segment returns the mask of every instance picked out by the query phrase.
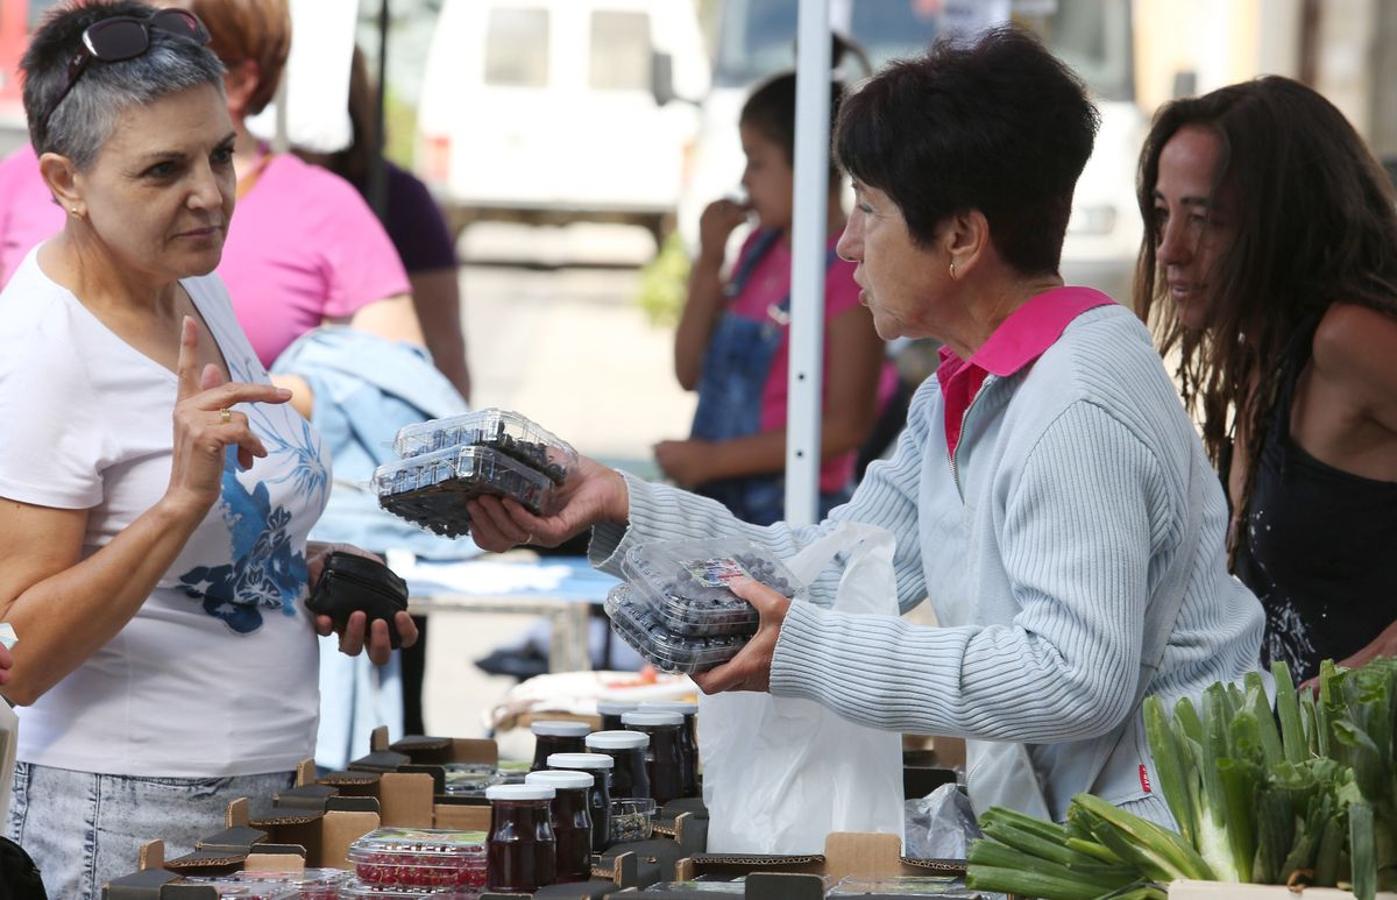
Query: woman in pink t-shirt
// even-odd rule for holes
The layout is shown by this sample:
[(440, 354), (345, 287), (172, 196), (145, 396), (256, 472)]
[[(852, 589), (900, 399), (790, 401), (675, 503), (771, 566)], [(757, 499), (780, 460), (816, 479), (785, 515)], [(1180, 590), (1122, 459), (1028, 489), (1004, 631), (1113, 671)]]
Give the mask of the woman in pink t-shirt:
[[(238, 216), (230, 228), (219, 273), (227, 285), (239, 319), (264, 365), (269, 366), (297, 337), (324, 323), (341, 323), (392, 340), (425, 345), (411, 297), (409, 280), (389, 237), (360, 194), (344, 180), (291, 154), (275, 154), (249, 134), (244, 120), (263, 110), (274, 97), (290, 49), (291, 23), (287, 0), (182, 0), (205, 23), (212, 37), (211, 47), (229, 70), (224, 84), (237, 135), (234, 163), (238, 179)], [(309, 388), (296, 376), (277, 376), (297, 393), (293, 405), (310, 418)]]
[[(780, 74), (755, 90), (745, 105), (738, 126), (747, 163), (742, 182), (749, 198), (747, 207), (726, 199), (714, 202), (704, 211), (700, 225), (700, 252), (691, 276), (688, 299), (676, 336), (676, 372), (683, 387), (700, 393), (691, 439), (663, 442), (654, 449), (661, 470), (678, 484), (719, 500), (743, 520), (764, 525), (783, 519), (789, 351), (790, 245), (793, 193), (795, 76)], [(829, 239), (826, 260), (824, 374), (819, 515), (848, 498), (858, 449), (869, 436), (882, 405), (896, 389), (896, 378), (853, 277), (854, 264), (837, 258), (833, 245), (844, 225), (839, 172), (831, 166), (829, 181)], [(752, 212), (758, 227), (744, 244), (725, 286), (721, 275), (728, 236)], [(831, 86), (832, 122), (843, 90), (837, 82)]]

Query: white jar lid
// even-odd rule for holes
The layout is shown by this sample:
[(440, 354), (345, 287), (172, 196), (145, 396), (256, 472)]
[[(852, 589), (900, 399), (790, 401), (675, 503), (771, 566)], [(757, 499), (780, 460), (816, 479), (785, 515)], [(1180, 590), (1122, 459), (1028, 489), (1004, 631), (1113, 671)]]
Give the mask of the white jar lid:
[(640, 705), (637, 701), (619, 700), (599, 700), (597, 706), (599, 714), (604, 715), (620, 715), (624, 713), (635, 709)]
[(559, 721), (540, 721), (532, 723), (531, 728), (532, 733), (536, 736), (584, 737), (593, 730), (587, 723), (581, 722), (557, 720)]
[(573, 789), (584, 789), (592, 787), (595, 780), (593, 775), (582, 771), (558, 771), (540, 770), (526, 775), (525, 784), (530, 785), (537, 785), (550, 787), (556, 790)]
[(648, 747), (650, 740), (649, 735), (639, 732), (618, 730), (591, 733), (586, 739), (586, 746), (590, 748), (608, 750), (626, 750), (644, 748)]
[(523, 784), (494, 785), (486, 789), (486, 799), (490, 801), (530, 801), (553, 800), (556, 795), (556, 790), (550, 786)]
[(593, 753), (555, 753), (547, 756), (547, 765), (553, 769), (584, 770), (609, 770), (614, 768), (615, 761), (610, 755)]
[(647, 712), (655, 711), (677, 713), (684, 716), (690, 716), (697, 715), (699, 711), (698, 703), (690, 701), (647, 701), (639, 705), (638, 711)]
[(653, 710), (628, 712), (622, 716), (622, 723), (626, 726), (672, 726), (684, 724), (684, 716), (679, 713)]

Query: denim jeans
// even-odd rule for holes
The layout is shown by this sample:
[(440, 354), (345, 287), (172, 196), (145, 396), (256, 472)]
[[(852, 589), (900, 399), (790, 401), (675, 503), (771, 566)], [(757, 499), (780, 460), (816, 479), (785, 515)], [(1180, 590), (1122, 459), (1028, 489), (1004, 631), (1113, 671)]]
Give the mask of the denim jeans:
[(49, 897), (67, 900), (98, 900), (106, 882), (137, 870), (139, 847), (156, 837), (165, 840), (167, 858), (192, 851), (195, 841), (223, 830), (227, 803), (239, 797), (249, 797), (255, 809), (268, 807), (274, 794), (293, 785), (293, 772), (217, 778), (158, 778), (117, 776), (67, 770), (19, 762), (16, 767), (12, 804), (8, 824), (8, 836), (25, 848), (39, 868)]

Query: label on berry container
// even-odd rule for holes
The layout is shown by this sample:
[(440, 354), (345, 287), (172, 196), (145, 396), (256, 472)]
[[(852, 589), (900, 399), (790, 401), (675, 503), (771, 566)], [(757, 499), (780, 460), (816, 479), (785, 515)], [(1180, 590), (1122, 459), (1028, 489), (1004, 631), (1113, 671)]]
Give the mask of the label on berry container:
[(442, 829), (381, 828), (355, 841), (348, 854), (358, 879), (370, 885), (426, 889), (457, 888), (484, 889), (486, 874), (486, 834), (482, 832), (466, 832)]

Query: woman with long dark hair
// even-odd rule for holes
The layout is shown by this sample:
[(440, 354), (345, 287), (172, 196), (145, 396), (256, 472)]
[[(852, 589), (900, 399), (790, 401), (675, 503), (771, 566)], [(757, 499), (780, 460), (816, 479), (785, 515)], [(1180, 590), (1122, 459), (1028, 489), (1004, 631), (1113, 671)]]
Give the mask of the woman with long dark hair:
[(1145, 224), (1135, 287), (1141, 314), (1151, 323), (1166, 357), (1175, 357), (1185, 402), (1202, 423), (1205, 447), (1224, 478), (1232, 508), (1229, 548), (1235, 573), (1259, 596), (1268, 613), (1263, 660), (1284, 659), (1299, 676), (1312, 678), (1325, 657), (1353, 665), (1397, 651), (1397, 348), (1397, 216), (1391, 184), (1354, 129), (1334, 106), (1308, 87), (1282, 77), (1267, 77), (1170, 104), (1159, 113), (1142, 153), (1138, 199)]

